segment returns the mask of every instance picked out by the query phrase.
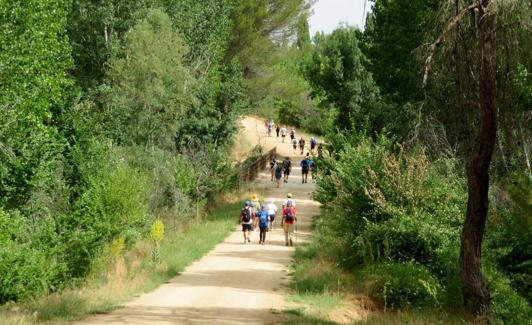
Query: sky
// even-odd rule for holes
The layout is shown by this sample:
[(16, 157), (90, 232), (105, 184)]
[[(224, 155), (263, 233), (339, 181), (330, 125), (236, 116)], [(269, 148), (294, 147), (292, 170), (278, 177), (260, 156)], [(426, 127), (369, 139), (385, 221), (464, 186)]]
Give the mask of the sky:
[[(361, 29), (363, 29), (363, 20), (364, 2), (367, 0), (318, 0), (313, 7), (314, 14), (311, 16), (309, 21), (311, 38), (318, 31), (322, 31), (326, 33), (331, 33), (340, 23), (345, 22), (352, 26), (356, 25)], [(370, 3), (368, 0), (366, 11), (370, 10)]]

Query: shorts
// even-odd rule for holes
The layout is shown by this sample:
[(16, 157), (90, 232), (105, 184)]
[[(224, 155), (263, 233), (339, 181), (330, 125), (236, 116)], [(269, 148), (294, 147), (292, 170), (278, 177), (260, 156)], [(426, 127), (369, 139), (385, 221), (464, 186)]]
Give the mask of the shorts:
[(292, 135), (291, 133), (290, 138), (293, 140), (295, 137), (295, 135)]
[(293, 148), (296, 149), (297, 147), (297, 145), (293, 145)]
[(286, 136), (286, 134), (282, 134), (282, 137), (285, 138)]
[(272, 224), (275, 219), (276, 215), (274, 214), (269, 216), (270, 220), (271, 223), (272, 221)]
[(267, 227), (269, 226), (263, 226), (265, 227), (260, 227), (258, 228), (262, 231), (266, 231), (267, 232), (269, 228)]
[(290, 172), (291, 171), (284, 171), (284, 173), (283, 174), (287, 176), (289, 176)]
[(308, 174), (309, 170), (307, 169), (302, 169), (302, 174)]
[(253, 231), (253, 225), (251, 224), (242, 224), (242, 230), (243, 232), (248, 231)]
[(275, 178), (278, 180), (280, 180), (282, 176), (282, 173), (278, 172), (280, 173), (276, 172), (275, 174)]

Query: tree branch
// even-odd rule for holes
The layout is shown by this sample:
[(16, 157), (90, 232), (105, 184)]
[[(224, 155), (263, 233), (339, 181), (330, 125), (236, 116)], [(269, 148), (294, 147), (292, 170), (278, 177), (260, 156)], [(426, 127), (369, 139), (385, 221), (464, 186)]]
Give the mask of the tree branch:
[(463, 18), (470, 10), (477, 8), (480, 4), (475, 1), (470, 5), (461, 10), (457, 15), (453, 17), (445, 27), (442, 33), (436, 40), (428, 49), (428, 55), (425, 62), (423, 69), (424, 70), (423, 77), (423, 87), (425, 87), (427, 82), (434, 55), (436, 50), (444, 41), (447, 35)]

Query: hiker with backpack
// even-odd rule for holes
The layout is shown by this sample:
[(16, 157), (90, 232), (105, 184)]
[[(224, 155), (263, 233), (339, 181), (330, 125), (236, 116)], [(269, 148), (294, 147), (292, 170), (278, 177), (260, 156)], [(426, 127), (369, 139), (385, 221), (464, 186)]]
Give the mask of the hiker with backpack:
[(296, 204), (295, 201), (292, 197), (292, 193), (288, 193), (287, 196), (287, 198), (283, 203), (282, 207), (283, 209), (289, 205), (294, 206), (295, 208)]
[(302, 155), (304, 154), (305, 144), (305, 140), (302, 136), (299, 141), (300, 154)]
[(282, 139), (282, 143), (286, 142), (285, 141), (286, 136), (288, 131), (287, 131), (286, 127), (283, 126), (280, 130), (281, 135)]
[(275, 220), (278, 209), (276, 205), (274, 203), (274, 199), (270, 197), (268, 205), (267, 203), (266, 206), (268, 212), (268, 215), (270, 219), (270, 224), (269, 229), (270, 231), (274, 229), (273, 228), (274, 220)]
[(296, 138), (296, 134), (295, 129), (293, 126), (290, 131), (290, 136), (291, 140), (294, 140)]
[(274, 181), (276, 160), (276, 158), (277, 157), (273, 156), (271, 161), (270, 163), (271, 179), (272, 183)]
[(270, 219), (266, 205), (263, 205), (261, 209), (262, 210), (257, 213), (259, 222), (258, 224), (260, 232), (260, 235), (259, 244), (265, 245), (266, 233), (268, 231), (270, 222)]
[(258, 225), (258, 219), (257, 212), (261, 210), (261, 206), (258, 195), (256, 194), (252, 194), (251, 197), (251, 205), (253, 214), (252, 215), (253, 219), (252, 226), (253, 224), (253, 229), (256, 229)]
[(311, 167), (312, 161), (310, 158), (310, 154), (308, 152), (307, 155), (300, 163), (300, 165), (302, 169), (302, 183), (307, 183), (308, 174)]
[(280, 161), (276, 161), (275, 168), (275, 179), (277, 187), (278, 188), (280, 187), (280, 183), (283, 173), (283, 166), (281, 162)]
[(292, 141), (293, 151), (294, 149), (294, 154), (296, 154), (296, 152), (298, 144), (298, 140), (294, 138), (295, 139), (290, 140)]
[(291, 171), (291, 162), (289, 157), (286, 157), (285, 160), (284, 159), (282, 163), (284, 178), (284, 183), (288, 183), (288, 179)]
[(315, 161), (316, 159), (312, 160), (311, 159), (310, 167), (311, 175), (313, 184), (314, 183), (315, 183), (316, 178), (317, 174), (318, 167), (316, 161)]
[(310, 151), (314, 156), (314, 151), (317, 145), (317, 141), (315, 137), (311, 137), (310, 142)]
[(278, 139), (280, 132), (280, 126), (278, 123), (276, 126), (276, 136)]
[(250, 232), (253, 231), (253, 224), (252, 226), (253, 218), (253, 213), (250, 200), (246, 200), (244, 208), (242, 208), (239, 218), (239, 223), (242, 224), (242, 228), (244, 239), (244, 244), (246, 243), (250, 243)]
[(297, 221), (296, 212), (295, 206), (293, 205), (291, 200), (287, 200), (287, 204), (283, 209), (283, 217), (281, 223), (283, 227), (284, 232), (285, 236), (285, 246), (293, 246), (292, 235), (294, 231), (294, 225)]

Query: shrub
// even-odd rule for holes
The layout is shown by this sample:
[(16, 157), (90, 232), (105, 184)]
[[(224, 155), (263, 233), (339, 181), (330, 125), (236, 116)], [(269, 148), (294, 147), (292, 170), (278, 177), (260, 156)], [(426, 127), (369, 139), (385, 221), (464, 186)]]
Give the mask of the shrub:
[(505, 324), (526, 324), (530, 322), (530, 315), (532, 315), (532, 309), (525, 299), (521, 296), (512, 288), (510, 280), (501, 273), (492, 268), (486, 268), (485, 273), (488, 287), (490, 291), (491, 299), (491, 312), (495, 318)]
[(369, 285), (367, 289), (370, 296), (371, 297), (385, 306), (391, 308), (402, 308), (414, 306), (434, 306), (439, 304), (439, 298), (442, 288), (438, 280), (432, 275), (428, 269), (420, 265), (409, 263), (379, 263), (372, 265), (361, 271), (362, 277), (368, 280)]
[(0, 208), (0, 303), (12, 300), (18, 300), (35, 294), (46, 293), (51, 289), (58, 288), (61, 284), (59, 280), (66, 267), (56, 258), (57, 251), (53, 249), (54, 244), (48, 243), (49, 248), (40, 245), (40, 238), (44, 237), (53, 225), (48, 224), (51, 220), (43, 221), (39, 225), (32, 226), (26, 217), (17, 213), (8, 213)]
[(146, 225), (146, 219), (148, 212), (148, 194), (150, 190), (150, 185), (145, 174), (133, 169), (123, 162), (119, 162), (109, 167), (108, 173), (103, 173), (91, 180), (91, 185), (76, 204), (77, 209), (75, 215), (62, 220), (71, 232), (64, 232), (69, 237), (64, 239), (68, 246), (68, 261), (74, 276), (82, 276), (88, 272), (91, 260), (101, 249), (104, 245), (120, 235), (124, 236), (127, 244), (133, 242), (139, 237), (140, 233)]

